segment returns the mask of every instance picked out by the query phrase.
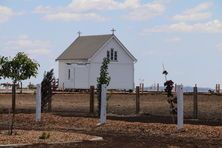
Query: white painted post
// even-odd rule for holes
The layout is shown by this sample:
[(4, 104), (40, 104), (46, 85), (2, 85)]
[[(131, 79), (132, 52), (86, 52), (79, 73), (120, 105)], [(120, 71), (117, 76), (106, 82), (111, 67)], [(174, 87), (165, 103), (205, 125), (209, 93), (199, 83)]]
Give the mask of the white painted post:
[(176, 88), (177, 104), (177, 129), (179, 130), (183, 129), (184, 123), (184, 114), (183, 99), (183, 85), (177, 85)]
[(107, 85), (106, 84), (102, 84), (101, 89), (101, 104), (100, 119), (100, 124), (102, 124), (106, 123), (106, 113), (107, 99), (107, 94), (106, 96), (107, 90)]
[(41, 98), (42, 100), (41, 95), (41, 84), (37, 84), (36, 93), (36, 122), (41, 121)]

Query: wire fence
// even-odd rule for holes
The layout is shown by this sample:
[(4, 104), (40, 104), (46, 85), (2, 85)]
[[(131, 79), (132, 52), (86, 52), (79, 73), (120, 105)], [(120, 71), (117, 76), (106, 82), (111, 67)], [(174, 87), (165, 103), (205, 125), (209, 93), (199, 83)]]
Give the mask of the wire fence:
[[(52, 112), (69, 112), (74, 114), (76, 113), (89, 114), (90, 110), (90, 93), (84, 92), (82, 93), (57, 93), (53, 95), (52, 100)], [(222, 94), (202, 94), (197, 94), (197, 118), (207, 120), (218, 120), (222, 121)], [(162, 93), (151, 92), (147, 93), (140, 94), (140, 110), (139, 114), (147, 114), (151, 115), (164, 116), (170, 116), (169, 110), (169, 106), (166, 95)], [(108, 114), (128, 115), (132, 115), (136, 114), (136, 93), (108, 93)], [(35, 113), (35, 93), (26, 93), (24, 94), (17, 94), (16, 105), (16, 113)], [(184, 115), (185, 119), (190, 119), (194, 118), (194, 95), (191, 93), (184, 93)], [(0, 94), (0, 113), (8, 113), (8, 111), (11, 107), (11, 94)], [(96, 114), (97, 106), (97, 96), (98, 95), (94, 94), (94, 111)]]

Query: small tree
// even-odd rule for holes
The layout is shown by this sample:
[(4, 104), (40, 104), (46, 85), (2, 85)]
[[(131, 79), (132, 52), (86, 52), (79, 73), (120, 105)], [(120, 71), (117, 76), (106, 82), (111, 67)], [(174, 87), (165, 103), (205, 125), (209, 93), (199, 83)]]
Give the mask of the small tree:
[(19, 80), (20, 81), (28, 79), (33, 76), (36, 77), (39, 64), (35, 61), (29, 58), (25, 53), (22, 52), (18, 52), (15, 57), (9, 60), (8, 60), (3, 64), (2, 69), (4, 72), (3, 76), (12, 80), (13, 84), (12, 89), (12, 111), (13, 113), (11, 126), (10, 130), (10, 134), (12, 134), (13, 130), (14, 120), (15, 116), (16, 100), (16, 84)]
[(51, 106), (52, 90), (52, 83), (55, 79), (53, 69), (51, 69), (51, 70), (44, 74), (44, 77), (41, 83), (41, 91), (42, 101), (41, 108), (42, 112), (46, 110), (47, 107), (49, 112), (50, 110), (51, 112)]
[(108, 65), (110, 62), (110, 60), (108, 58), (104, 58), (100, 69), (100, 77), (97, 78), (97, 83), (99, 84), (97, 84), (98, 100), (98, 115), (100, 115), (101, 101), (101, 86), (102, 84), (106, 84), (108, 86), (110, 82), (111, 78), (109, 75), (108, 70)]
[[(4, 78), (4, 72), (3, 67), (4, 63), (8, 60), (7, 59), (6, 57), (1, 57), (0, 55), (0, 81), (3, 76)], [(0, 85), (1, 85), (1, 84), (0, 83)]]
[(167, 102), (169, 103), (170, 107), (170, 113), (172, 117), (173, 123), (175, 122), (175, 118), (174, 120), (176, 113), (177, 115), (177, 106), (176, 108), (177, 104), (177, 97), (174, 97), (173, 93), (172, 92), (174, 86), (174, 82), (171, 80), (167, 80), (167, 77), (168, 73), (165, 69), (163, 65), (163, 73), (162, 73), (165, 77), (164, 87), (166, 88), (164, 90), (167, 94), (167, 98), (168, 96)]
[(4, 78), (4, 73), (3, 66), (8, 59), (7, 57), (1, 57), (0, 55), (0, 80), (3, 76)]

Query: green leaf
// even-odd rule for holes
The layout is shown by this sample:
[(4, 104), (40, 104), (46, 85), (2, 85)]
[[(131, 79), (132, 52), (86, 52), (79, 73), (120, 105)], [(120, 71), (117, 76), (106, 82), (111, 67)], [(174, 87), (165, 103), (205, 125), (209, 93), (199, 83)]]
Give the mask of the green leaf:
[(9, 60), (5, 60), (4, 64), (2, 65), (3, 77), (6, 78), (12, 79), (12, 81), (16, 83), (16, 82), (28, 79), (32, 77), (36, 77), (38, 73), (38, 69), (39, 65), (35, 60), (29, 58), (25, 53), (21, 52), (18, 52), (15, 57)]
[(107, 58), (104, 58), (100, 69), (100, 77), (97, 78), (97, 83), (100, 84), (107, 84), (107, 87), (109, 85), (111, 78), (109, 75), (108, 70), (108, 65), (110, 62), (111, 61)]

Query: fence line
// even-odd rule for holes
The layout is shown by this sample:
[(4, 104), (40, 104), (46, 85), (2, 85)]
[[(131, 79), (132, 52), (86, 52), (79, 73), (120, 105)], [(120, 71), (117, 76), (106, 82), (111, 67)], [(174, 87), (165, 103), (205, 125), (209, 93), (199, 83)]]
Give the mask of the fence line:
[[(168, 105), (165, 99), (165, 93), (161, 92), (140, 92), (137, 86), (136, 92), (117, 92), (109, 91), (107, 95), (110, 99), (109, 102), (108, 109), (110, 113), (119, 114), (139, 114), (139, 113), (143, 114), (160, 115), (168, 115)], [(215, 94), (207, 93), (202, 93), (198, 92), (198, 88), (196, 85), (193, 89), (194, 92), (184, 93), (185, 118), (190, 119), (200, 119), (205, 118), (222, 120), (222, 111), (221, 106), (222, 100), (220, 97), (222, 94), (213, 93)], [(56, 111), (63, 112), (67, 111), (75, 113), (75, 111), (78, 113), (95, 114), (97, 103), (96, 95), (97, 95), (95, 87), (90, 87), (90, 91), (86, 92), (71, 92), (67, 93), (59, 92), (54, 92), (54, 96), (52, 100), (52, 111)], [(24, 93), (17, 96), (18, 98), (18, 112), (32, 110), (33, 112), (35, 104), (32, 102), (25, 101), (30, 97)], [(0, 110), (5, 112), (11, 105), (11, 96), (9, 93), (8, 95), (0, 94)], [(9, 102), (7, 105), (3, 105), (5, 100)], [(63, 93), (65, 95), (59, 95)], [(7, 97), (8, 99), (3, 99)]]

